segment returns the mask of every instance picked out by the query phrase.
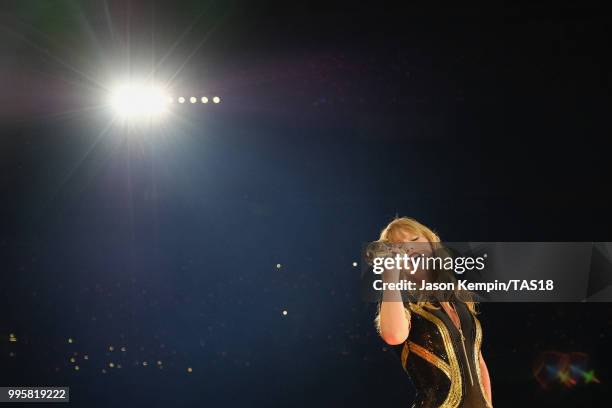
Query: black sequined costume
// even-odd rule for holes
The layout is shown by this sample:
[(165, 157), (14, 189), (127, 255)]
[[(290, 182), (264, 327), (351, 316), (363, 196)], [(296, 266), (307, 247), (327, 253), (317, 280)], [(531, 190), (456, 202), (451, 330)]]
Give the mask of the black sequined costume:
[(463, 301), (454, 303), (460, 321), (461, 332), (442, 307), (438, 304), (438, 309), (422, 306), (412, 303), (405, 303), (406, 308), (409, 312), (411, 322), (409, 336), (401, 350), (402, 365), (409, 375), (417, 390), (417, 398), (413, 406), (421, 408), (438, 407), (484, 408), (490, 406), (486, 400), (479, 361), (482, 332), (480, 322)]

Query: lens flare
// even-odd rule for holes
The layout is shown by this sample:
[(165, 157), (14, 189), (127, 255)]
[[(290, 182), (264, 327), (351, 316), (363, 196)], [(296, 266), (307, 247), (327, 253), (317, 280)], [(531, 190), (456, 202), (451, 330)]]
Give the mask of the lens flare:
[(154, 85), (147, 85), (135, 83), (128, 83), (116, 87), (112, 92), (110, 98), (110, 105), (117, 116), (123, 119), (151, 119), (156, 118), (162, 115), (166, 112), (169, 99), (169, 94), (168, 96), (162, 87)]

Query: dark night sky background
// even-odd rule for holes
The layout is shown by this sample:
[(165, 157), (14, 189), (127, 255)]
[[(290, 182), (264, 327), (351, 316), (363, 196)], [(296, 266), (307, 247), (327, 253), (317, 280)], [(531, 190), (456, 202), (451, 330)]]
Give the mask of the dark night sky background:
[[(395, 353), (378, 338), (373, 327), (374, 307), (359, 300), (359, 267), (361, 244), (376, 238), (381, 228), (397, 214), (416, 217), (451, 241), (612, 241), (609, 157), (611, 84), (609, 16), (602, 9), (579, 2), (481, 8), (388, 7), (382, 4), (221, 1), (87, 2), (63, 1), (4, 1), (0, 13), (0, 254), (1, 260), (0, 385), (68, 385), (74, 406), (409, 406), (413, 391)], [(611, 313), (610, 304), (485, 304), (481, 306), (484, 335), (483, 352), (491, 372), (495, 406), (589, 406), (609, 400)], [(108, 111), (96, 107), (113, 77), (130, 69), (134, 75), (151, 72), (151, 61), (158, 62), (155, 77), (171, 81), (174, 95), (221, 95), (221, 105), (174, 106), (172, 118), (153, 128), (103, 130), (112, 121)], [(586, 352), (601, 383), (542, 390), (533, 377), (532, 366), (540, 352)]]

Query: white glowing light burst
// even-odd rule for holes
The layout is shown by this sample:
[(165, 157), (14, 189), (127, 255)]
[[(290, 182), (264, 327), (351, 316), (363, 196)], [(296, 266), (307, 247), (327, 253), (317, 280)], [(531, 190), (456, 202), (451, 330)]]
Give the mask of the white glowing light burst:
[(110, 104), (113, 110), (120, 118), (127, 119), (137, 118), (140, 119), (151, 119), (156, 118), (162, 115), (167, 111), (169, 100), (169, 96), (160, 86), (139, 84), (135, 83), (127, 83), (119, 86), (112, 91), (110, 99)]

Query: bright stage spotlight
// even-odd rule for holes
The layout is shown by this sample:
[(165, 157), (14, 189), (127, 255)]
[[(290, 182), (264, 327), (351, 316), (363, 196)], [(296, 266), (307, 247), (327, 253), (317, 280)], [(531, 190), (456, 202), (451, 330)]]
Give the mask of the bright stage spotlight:
[(110, 104), (115, 113), (122, 119), (143, 119), (147, 118), (150, 119), (161, 116), (167, 110), (167, 106), (169, 102), (169, 97), (161, 87), (157, 86), (128, 83), (117, 87), (112, 91), (110, 99)]
[(213, 102), (216, 104), (220, 103), (221, 100), (220, 97), (216, 96), (212, 98)]
[(193, 105), (194, 104), (197, 102), (197, 98), (192, 96), (191, 98), (190, 96), (190, 101)]
[(204, 96), (201, 98), (201, 102), (204, 104), (208, 103), (208, 98)]

